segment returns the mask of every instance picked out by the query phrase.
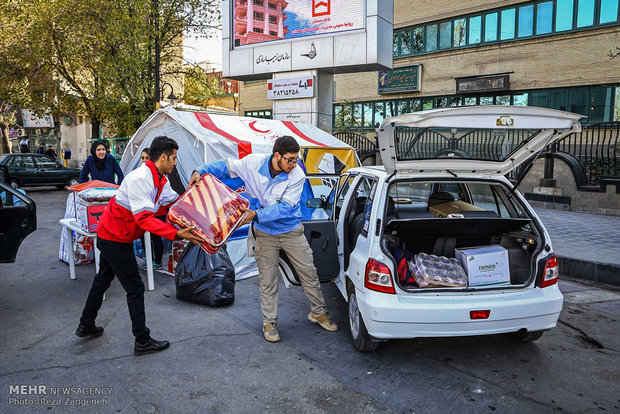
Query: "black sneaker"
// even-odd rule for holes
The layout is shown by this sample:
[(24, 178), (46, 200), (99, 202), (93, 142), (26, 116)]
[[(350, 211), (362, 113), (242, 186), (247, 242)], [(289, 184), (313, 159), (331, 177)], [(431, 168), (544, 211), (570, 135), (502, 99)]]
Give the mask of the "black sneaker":
[(136, 341), (134, 349), (134, 355), (138, 356), (163, 351), (169, 347), (169, 341), (158, 341), (151, 338), (146, 343), (142, 344)]
[(89, 337), (94, 338), (98, 337), (102, 335), (104, 331), (104, 327), (98, 327), (94, 325), (90, 326), (79, 324), (79, 325), (76, 331), (75, 330), (75, 335), (81, 338)]

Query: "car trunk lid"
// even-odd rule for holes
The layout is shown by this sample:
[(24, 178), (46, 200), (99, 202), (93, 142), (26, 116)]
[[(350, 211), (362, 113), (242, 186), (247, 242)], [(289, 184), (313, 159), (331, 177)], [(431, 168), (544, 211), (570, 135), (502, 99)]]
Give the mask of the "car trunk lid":
[(384, 166), (387, 172), (407, 175), (413, 173), (427, 172), (472, 173), (504, 175), (539, 153), (550, 143), (573, 132), (582, 130), (578, 120), (584, 116), (567, 112), (543, 108), (506, 106), (476, 106), (472, 107), (444, 108), (418, 112), (385, 119), (378, 130), (378, 141)]

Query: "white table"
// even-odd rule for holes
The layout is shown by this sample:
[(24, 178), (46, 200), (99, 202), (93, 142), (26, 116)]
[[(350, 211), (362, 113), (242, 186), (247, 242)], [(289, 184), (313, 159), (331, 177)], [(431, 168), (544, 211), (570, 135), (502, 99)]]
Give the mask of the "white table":
[[(71, 231), (93, 239), (95, 260), (96, 272), (99, 272), (99, 258), (100, 252), (97, 246), (97, 233), (93, 232), (89, 232), (82, 228), (78, 222), (72, 218), (59, 219), (59, 223), (66, 228), (64, 244), (65, 242), (65, 248), (69, 257), (70, 276), (71, 280), (76, 279), (74, 256), (74, 246), (72, 238)], [(154, 281), (152, 261), (151, 240), (150, 232), (146, 232), (144, 236), (144, 241), (146, 258), (147, 282), (147, 289), (151, 291), (154, 290)]]

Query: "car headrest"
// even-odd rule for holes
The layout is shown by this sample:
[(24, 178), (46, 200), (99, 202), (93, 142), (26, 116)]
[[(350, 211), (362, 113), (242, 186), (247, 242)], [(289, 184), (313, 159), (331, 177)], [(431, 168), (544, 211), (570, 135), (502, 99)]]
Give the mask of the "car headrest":
[(434, 206), (434, 205), (446, 203), (454, 201), (454, 196), (451, 194), (447, 192), (438, 191), (438, 192), (433, 193), (429, 196), (428, 201), (428, 206)]

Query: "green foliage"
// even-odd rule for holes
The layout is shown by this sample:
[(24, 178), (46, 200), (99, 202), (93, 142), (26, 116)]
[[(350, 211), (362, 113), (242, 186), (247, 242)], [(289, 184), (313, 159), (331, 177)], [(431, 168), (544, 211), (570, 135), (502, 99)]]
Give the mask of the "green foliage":
[(359, 105), (354, 104), (352, 101), (345, 101), (340, 105), (342, 105), (337, 113), (334, 113), (334, 121), (335, 131), (338, 132), (350, 131), (355, 127), (359, 127), (361, 124), (361, 113)]
[[(115, 127), (118, 135), (129, 135), (155, 110), (155, 37), (159, 35), (161, 77), (167, 80), (184, 75), (181, 43), (184, 30), (190, 28), (193, 32), (207, 33), (219, 24), (220, 14), (218, 0), (44, 0), (4, 0), (0, 6), (0, 65), (8, 64), (11, 76), (0, 76), (0, 98), (7, 97), (13, 105), (25, 106), (50, 111), (55, 115), (86, 113), (93, 122), (105, 121)], [(25, 94), (18, 95), (16, 84), (25, 89)], [(160, 30), (155, 30), (157, 20)]]
[(187, 72), (185, 77), (184, 90), (185, 94), (184, 98), (184, 102), (189, 105), (195, 105), (205, 107), (207, 106), (210, 99), (216, 95), (223, 93), (220, 89), (217, 77), (210, 73), (199, 67), (192, 67)]

